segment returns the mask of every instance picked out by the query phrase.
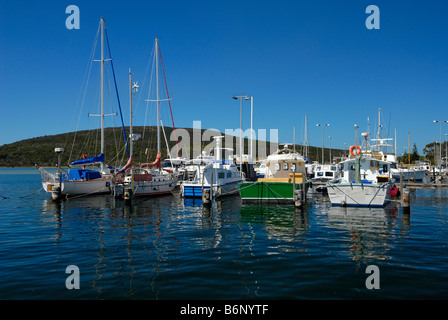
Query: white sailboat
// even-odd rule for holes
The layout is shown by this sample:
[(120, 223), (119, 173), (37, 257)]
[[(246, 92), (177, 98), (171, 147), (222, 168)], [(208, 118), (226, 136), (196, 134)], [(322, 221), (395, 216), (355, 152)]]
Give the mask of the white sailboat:
[(127, 164), (116, 173), (114, 181), (114, 197), (129, 199), (133, 197), (152, 196), (170, 194), (176, 186), (177, 182), (177, 177), (176, 173), (167, 171), (162, 169), (160, 142), (160, 122), (159, 111), (160, 105), (159, 90), (158, 53), (159, 55), (158, 44), (158, 40), (156, 37), (155, 44), (156, 76), (157, 84), (157, 153), (156, 160), (152, 163), (145, 163), (138, 166), (134, 166), (133, 160), (133, 143), (140, 137), (132, 133), (133, 124), (132, 122), (133, 114), (132, 110), (133, 90), (137, 90), (137, 84), (132, 85), (132, 75), (130, 72), (130, 114), (131, 118), (130, 129), (130, 145), (131, 153)]
[[(43, 189), (47, 192), (51, 193), (53, 199), (57, 200), (64, 196), (104, 194), (111, 193), (112, 189), (112, 175), (105, 166), (104, 141), (104, 64), (106, 60), (104, 57), (105, 23), (104, 18), (100, 18), (101, 40), (101, 60), (98, 61), (101, 63), (101, 114), (99, 115), (101, 118), (101, 153), (97, 156), (81, 159), (74, 161), (69, 165), (70, 169), (67, 171), (62, 169), (58, 163), (57, 173), (48, 172), (45, 168), (38, 168), (41, 174)], [(55, 151), (58, 155), (58, 162), (60, 161), (60, 156), (64, 148), (56, 148)], [(99, 170), (95, 169), (85, 169), (89, 165), (100, 165)]]

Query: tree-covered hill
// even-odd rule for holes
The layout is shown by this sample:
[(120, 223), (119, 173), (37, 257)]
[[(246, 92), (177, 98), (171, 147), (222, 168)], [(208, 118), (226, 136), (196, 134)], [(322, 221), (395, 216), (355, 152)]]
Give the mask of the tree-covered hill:
[[(100, 154), (101, 147), (100, 140), (100, 129), (96, 130), (89, 130), (37, 137), (0, 146), (0, 166), (14, 167), (35, 166), (56, 166), (58, 159), (54, 148), (65, 148), (61, 156), (61, 165), (66, 165), (75, 160), (81, 159), (83, 155), (90, 157)], [(223, 134), (216, 131), (212, 132), (204, 130), (199, 131), (188, 128), (178, 128), (175, 135), (172, 128), (166, 127), (160, 134), (162, 158), (168, 158), (166, 146), (166, 140), (173, 155), (177, 155), (175, 137), (177, 136), (180, 157), (191, 158), (200, 153), (200, 150), (210, 150), (213, 141), (212, 136)], [(114, 128), (105, 128), (105, 155), (106, 163), (114, 167), (118, 167), (124, 164), (128, 157), (121, 126)], [(157, 132), (156, 127), (133, 127), (133, 133), (141, 135), (140, 139), (134, 143), (134, 154), (136, 163), (155, 161), (157, 150)], [(257, 141), (255, 147), (257, 157), (264, 157), (277, 149), (277, 145), (271, 146), (269, 142)], [(232, 143), (235, 155), (239, 153), (239, 137), (231, 136), (226, 136), (223, 140), (223, 147), (229, 147), (229, 143)], [(321, 156), (321, 148), (309, 146), (309, 161), (319, 160)], [(344, 150), (332, 149), (332, 157), (337, 157), (343, 154)], [(244, 153), (248, 154), (248, 138), (244, 143), (245, 148)], [(330, 150), (325, 148), (325, 157), (329, 160)], [(192, 146), (201, 141), (201, 149)], [(300, 153), (303, 148), (297, 144), (296, 149)], [(129, 127), (125, 127), (126, 135), (129, 136)]]

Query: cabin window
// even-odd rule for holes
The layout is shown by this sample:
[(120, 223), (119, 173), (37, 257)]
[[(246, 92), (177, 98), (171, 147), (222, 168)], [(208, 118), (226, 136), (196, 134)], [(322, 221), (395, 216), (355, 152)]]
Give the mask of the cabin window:
[(332, 177), (333, 176), (333, 172), (325, 172), (325, 176), (328, 177)]
[(331, 169), (332, 171), (336, 171), (337, 170), (336, 166), (332, 166)]
[(323, 175), (323, 172), (317, 172), (317, 176), (320, 177), (324, 176)]
[(280, 170), (280, 164), (276, 163), (275, 166), (275, 170), (278, 171)]
[(294, 171), (292, 172), (296, 171), (296, 163), (292, 163), (291, 166), (291, 171)]
[(283, 163), (283, 171), (287, 171), (289, 167), (288, 164), (289, 163)]
[(387, 164), (383, 164), (383, 172), (386, 173), (388, 172), (388, 165)]
[(317, 168), (316, 166), (316, 171), (321, 171), (321, 167), (319, 165)]
[(225, 173), (223, 172), (218, 172), (218, 178), (220, 179), (224, 179), (225, 177)]

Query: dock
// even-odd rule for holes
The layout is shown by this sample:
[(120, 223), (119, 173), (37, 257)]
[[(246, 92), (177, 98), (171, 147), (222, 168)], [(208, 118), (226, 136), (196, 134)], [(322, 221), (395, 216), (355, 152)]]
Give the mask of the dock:
[(448, 183), (434, 183), (436, 182), (430, 183), (419, 183), (407, 182), (405, 183), (398, 183), (398, 187), (401, 191), (402, 190), (405, 188), (410, 189), (442, 189), (447, 188), (448, 190)]

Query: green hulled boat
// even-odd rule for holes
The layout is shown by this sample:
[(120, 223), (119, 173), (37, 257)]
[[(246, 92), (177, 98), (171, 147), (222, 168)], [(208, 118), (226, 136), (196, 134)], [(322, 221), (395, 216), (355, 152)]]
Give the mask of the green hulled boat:
[(269, 156), (266, 161), (266, 170), (265, 177), (261, 178), (254, 182), (246, 182), (238, 184), (240, 196), (243, 201), (263, 201), (277, 203), (289, 202), (291, 203), (295, 201), (294, 194), (294, 190), (304, 190), (306, 195), (311, 182), (307, 180), (307, 176), (304, 158), (299, 154), (292, 151), (286, 147)]

